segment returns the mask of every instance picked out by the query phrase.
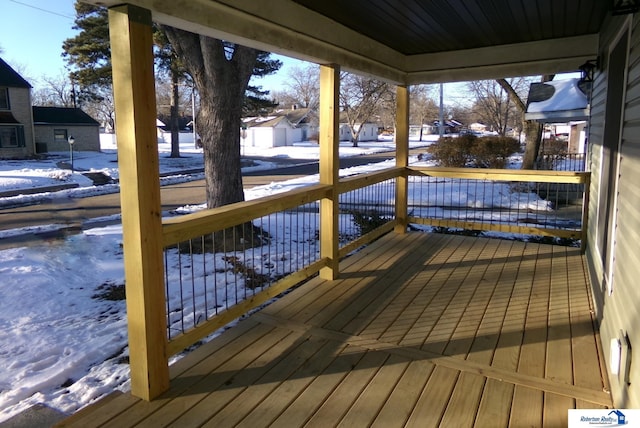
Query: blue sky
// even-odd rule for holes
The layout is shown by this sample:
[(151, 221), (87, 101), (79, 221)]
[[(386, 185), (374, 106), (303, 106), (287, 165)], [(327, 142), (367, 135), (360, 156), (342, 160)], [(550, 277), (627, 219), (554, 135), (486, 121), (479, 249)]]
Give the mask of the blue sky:
[(74, 35), (75, 31), (71, 29), (75, 14), (72, 0), (0, 0), (3, 22), (0, 28), (0, 47), (2, 51), (1, 57), (35, 86), (36, 80), (44, 75), (56, 77), (64, 72), (65, 62), (61, 56), (63, 40)]
[[(62, 57), (62, 44), (65, 39), (75, 36), (78, 32), (72, 29), (75, 17), (74, 0), (0, 0), (0, 9), (2, 13), (3, 23), (0, 27), (0, 39), (1, 57), (28, 80), (34, 87), (38, 86), (40, 80), (43, 76), (56, 77), (67, 74), (65, 61)], [(287, 76), (288, 68), (295, 65), (304, 65), (304, 63), (284, 57), (278, 56), (281, 60), (285, 59), (285, 65), (273, 76), (268, 76), (254, 82), (265, 89), (280, 90), (283, 82)]]
[[(41, 84), (41, 79), (45, 76), (55, 78), (67, 75), (66, 62), (61, 56), (63, 40), (77, 35), (77, 31), (72, 29), (75, 17), (74, 0), (0, 0), (0, 10), (2, 11), (3, 23), (0, 27), (0, 45), (2, 58), (21, 74), (36, 88)], [(284, 65), (275, 75), (263, 77), (252, 82), (268, 90), (277, 91), (282, 90), (291, 66), (304, 66), (304, 62), (281, 56), (274, 56), (284, 61)], [(446, 84), (445, 89), (445, 104), (461, 102), (465, 97), (464, 84)]]

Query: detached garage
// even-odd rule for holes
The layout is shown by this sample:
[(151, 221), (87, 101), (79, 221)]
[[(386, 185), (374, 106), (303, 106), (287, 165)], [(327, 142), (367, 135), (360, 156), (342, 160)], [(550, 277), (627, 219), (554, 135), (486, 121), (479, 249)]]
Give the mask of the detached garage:
[(100, 151), (99, 123), (79, 108), (51, 107), (43, 107), (33, 106), (33, 113), (36, 149), (38, 153), (64, 151), (69, 150), (69, 138), (74, 137), (74, 150), (81, 151)]

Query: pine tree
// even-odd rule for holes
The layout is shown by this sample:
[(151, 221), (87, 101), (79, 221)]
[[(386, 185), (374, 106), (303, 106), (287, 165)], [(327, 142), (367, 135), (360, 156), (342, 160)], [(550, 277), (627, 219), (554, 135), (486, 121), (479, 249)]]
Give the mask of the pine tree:
[(77, 95), (80, 99), (97, 101), (103, 98), (99, 94), (106, 88), (110, 89), (112, 84), (111, 59), (108, 25), (108, 12), (106, 8), (83, 3), (76, 1), (74, 5), (76, 13), (73, 29), (81, 31), (74, 37), (67, 39), (63, 42), (63, 51), (62, 55), (73, 70), (70, 74), (71, 81), (80, 86), (80, 91)]
[[(248, 86), (251, 75), (262, 76), (278, 71), (282, 62), (270, 58), (268, 53), (161, 25), (159, 29), (166, 34), (166, 38), (179, 59), (179, 63), (191, 78), (200, 96), (201, 109), (198, 114), (205, 161), (205, 173), (207, 192), (207, 206), (212, 208), (244, 200), (242, 184), (240, 156), (240, 125), (243, 112), (262, 110), (273, 103), (264, 96), (268, 94), (258, 86)], [(73, 28), (81, 31), (78, 35), (64, 41), (63, 48), (68, 64), (74, 68), (70, 76), (81, 88), (82, 95), (88, 99), (100, 99), (100, 93), (112, 86), (109, 34), (108, 29), (108, 12), (106, 8), (75, 1), (76, 19)], [(161, 35), (156, 34), (155, 40), (161, 40)], [(156, 49), (156, 53), (165, 51), (165, 49)]]

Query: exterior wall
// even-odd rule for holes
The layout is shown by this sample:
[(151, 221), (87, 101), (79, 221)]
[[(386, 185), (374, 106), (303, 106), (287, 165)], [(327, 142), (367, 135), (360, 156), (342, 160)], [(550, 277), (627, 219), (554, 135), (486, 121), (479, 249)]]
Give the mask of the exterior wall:
[(246, 133), (247, 137), (241, 141), (241, 144), (246, 147), (270, 148), (275, 147), (290, 146), (294, 143), (302, 141), (302, 130), (291, 127), (287, 125), (279, 124), (274, 127), (252, 127), (248, 129)]
[(274, 140), (273, 132), (274, 128), (266, 127), (253, 127), (248, 129), (247, 130), (247, 138), (243, 140), (241, 138), (241, 142), (244, 146), (249, 147), (268, 148), (273, 147), (273, 138)]
[[(599, 202), (602, 179), (603, 147), (605, 136), (605, 124), (610, 125), (611, 121), (606, 116), (606, 105), (609, 89), (607, 85), (609, 52), (616, 37), (627, 22), (628, 17), (617, 17), (607, 22), (601, 35), (600, 72), (594, 84), (589, 142), (589, 154), (592, 177), (590, 193), (587, 255), (597, 317), (599, 322), (602, 346), (607, 368), (611, 367), (611, 356), (612, 340), (640, 348), (640, 288), (636, 282), (640, 275), (640, 252), (638, 245), (640, 241), (640, 111), (640, 31), (638, 27), (640, 19), (636, 13), (632, 22), (629, 49), (627, 78), (624, 95), (623, 124), (619, 148), (619, 165), (616, 195), (613, 239), (614, 247), (612, 270), (611, 294), (606, 284), (604, 269), (597, 239), (602, 231), (598, 226)], [(623, 353), (623, 366), (618, 375), (608, 372), (615, 406), (622, 408), (640, 408), (640, 352), (631, 353), (629, 371), (625, 370)], [(613, 76), (623, 82), (624, 76)], [(624, 378), (626, 372), (629, 378)]]
[(0, 157), (5, 158), (23, 158), (35, 154), (33, 117), (30, 92), (30, 88), (9, 88), (9, 96), (11, 111), (16, 120), (20, 121), (24, 126), (25, 147), (5, 149), (0, 149)]
[[(378, 135), (378, 130), (376, 124), (369, 123), (365, 123), (361, 132), (360, 131), (358, 142), (377, 141)], [(339, 130), (339, 137), (340, 141), (351, 141), (351, 132), (349, 126), (346, 124), (341, 124)]]
[(67, 136), (73, 136), (75, 141), (74, 146), (74, 151), (100, 151), (100, 143), (99, 128), (97, 125), (93, 126), (62, 125), (35, 125), (35, 142), (46, 144), (48, 152), (52, 152), (69, 151), (69, 146), (68, 142), (54, 141), (54, 129), (67, 129)]

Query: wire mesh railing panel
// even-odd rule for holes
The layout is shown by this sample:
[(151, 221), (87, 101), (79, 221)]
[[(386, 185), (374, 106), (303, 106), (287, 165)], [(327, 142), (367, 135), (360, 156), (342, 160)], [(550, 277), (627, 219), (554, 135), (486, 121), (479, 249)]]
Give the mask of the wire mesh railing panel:
[(541, 153), (536, 160), (536, 169), (541, 170), (570, 171), (586, 171), (586, 155), (583, 153)]
[(317, 203), (308, 203), (293, 209), (273, 213), (235, 227), (195, 238), (165, 249), (165, 282), (168, 340), (178, 335), (199, 326), (235, 306), (241, 304), (291, 274), (299, 271), (319, 260), (319, 216)]
[(364, 187), (342, 193), (339, 198), (339, 246), (343, 247), (347, 244), (354, 241), (390, 221), (395, 220), (395, 179), (389, 179)]
[(443, 228), (489, 230), (508, 232), (557, 235), (566, 236), (578, 236), (582, 226), (582, 198), (585, 184), (573, 184), (576, 190), (558, 188), (557, 183), (504, 181), (470, 178), (454, 178), (419, 175), (410, 177), (409, 188), (408, 207), (411, 217), (423, 219), (422, 223)]

